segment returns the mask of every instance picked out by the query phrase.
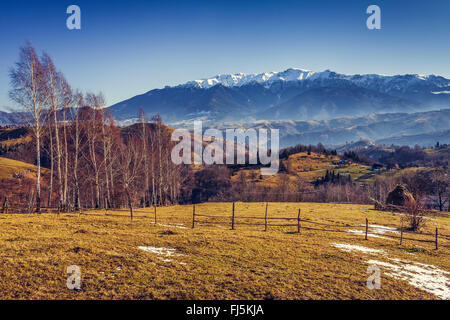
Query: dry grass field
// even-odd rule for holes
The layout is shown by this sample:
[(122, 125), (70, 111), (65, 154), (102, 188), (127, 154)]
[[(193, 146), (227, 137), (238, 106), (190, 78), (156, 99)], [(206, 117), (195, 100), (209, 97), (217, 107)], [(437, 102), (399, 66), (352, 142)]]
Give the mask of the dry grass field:
[[(192, 205), (157, 208), (157, 224), (154, 223), (153, 209), (138, 209), (132, 222), (126, 212), (110, 212), (107, 217), (104, 211), (90, 212), (83, 214), (40, 214), (0, 214), (0, 299), (450, 299), (450, 240), (439, 239), (439, 249), (435, 251), (434, 244), (403, 240), (401, 247), (398, 240), (389, 238), (387, 234), (396, 235), (401, 215), (373, 210), (366, 205), (303, 203), (269, 203), (268, 217), (297, 217), (298, 208), (301, 208), (301, 218), (317, 222), (342, 226), (333, 228), (302, 222), (300, 235), (295, 226), (281, 227), (269, 226), (266, 233), (263, 226), (242, 225), (238, 222), (264, 222), (264, 220), (248, 220), (240, 217), (264, 217), (265, 203), (236, 203), (235, 230), (230, 230), (231, 203), (204, 203), (196, 206), (197, 224), (192, 230)], [(450, 234), (450, 217), (441, 216), (429, 218), (424, 232), (433, 233), (437, 225), (441, 234)], [(81, 290), (70, 290), (66, 288), (67, 268), (72, 264), (81, 268)], [(381, 289), (370, 289), (365, 285), (370, 274), (366, 271), (371, 263), (379, 266), (381, 273)], [(367, 217), (370, 225), (368, 241), (364, 240), (363, 226)], [(432, 236), (405, 235), (406, 238), (434, 240)], [(302, 227), (338, 230), (345, 232), (330, 232), (306, 229)], [(273, 224), (285, 224), (285, 220), (269, 220)], [(199, 215), (216, 215), (216, 219), (203, 217)], [(216, 225), (206, 224), (213, 221), (221, 224)]]
[[(36, 166), (24, 162), (6, 158), (0, 156), (0, 179), (5, 179), (12, 178), (16, 175), (24, 175), (30, 178), (36, 178)], [(47, 171), (45, 168), (43, 171)]]

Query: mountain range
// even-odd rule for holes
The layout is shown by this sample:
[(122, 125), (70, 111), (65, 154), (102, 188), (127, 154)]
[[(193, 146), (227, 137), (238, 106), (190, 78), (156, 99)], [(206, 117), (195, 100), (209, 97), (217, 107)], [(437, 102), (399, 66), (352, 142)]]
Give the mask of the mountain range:
[[(175, 127), (192, 128), (193, 120), (202, 120), (205, 127), (223, 128), (228, 127), (258, 128), (263, 127), (280, 129), (281, 145), (286, 146), (298, 144), (316, 144), (320, 142), (328, 146), (334, 146), (361, 139), (388, 144), (392, 143), (413, 145), (417, 143), (423, 145), (434, 144), (437, 137), (443, 143), (450, 143), (450, 79), (441, 76), (412, 74), (387, 76), (378, 74), (352, 75), (341, 74), (328, 70), (317, 72), (291, 68), (281, 72), (269, 72), (257, 74), (233, 74), (219, 75), (205, 79), (191, 81), (175, 86), (151, 90), (108, 107), (116, 120), (123, 125), (131, 124), (136, 121), (141, 108), (150, 116), (159, 113), (165, 123)], [(17, 113), (0, 112), (0, 125), (16, 124), (20, 118)]]
[(310, 120), (306, 121), (278, 120), (273, 121), (265, 120), (244, 123), (238, 122), (228, 122), (221, 125), (214, 125), (214, 127), (222, 129), (240, 127), (247, 129), (251, 128), (258, 129), (262, 128), (273, 129), (279, 129), (281, 146), (285, 147), (298, 144), (313, 145), (321, 143), (329, 147), (335, 147), (356, 142), (362, 139), (375, 143), (413, 146), (417, 144), (423, 146), (433, 145), (438, 141), (442, 143), (450, 143), (450, 108), (441, 110), (412, 113), (397, 113), (375, 114), (359, 117), (347, 117), (328, 120)]
[(418, 112), (450, 107), (450, 80), (440, 76), (430, 75), (426, 76), (414, 74), (387, 76), (374, 74), (360, 75), (346, 75), (330, 71), (316, 72), (290, 68), (285, 71), (246, 75), (242, 73), (216, 76), (211, 78), (192, 81), (177, 86), (155, 89), (110, 106), (115, 118), (120, 121), (136, 118), (141, 106), (147, 114), (159, 113), (168, 124), (180, 125), (199, 119), (212, 123), (220, 123), (226, 121), (284, 120), (323, 120), (351, 116), (363, 116), (375, 113), (398, 112)]

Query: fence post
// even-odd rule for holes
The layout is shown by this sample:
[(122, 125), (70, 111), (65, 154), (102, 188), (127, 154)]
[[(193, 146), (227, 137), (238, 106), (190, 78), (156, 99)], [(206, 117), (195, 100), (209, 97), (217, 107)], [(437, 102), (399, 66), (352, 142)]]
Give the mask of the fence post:
[(435, 249), (438, 250), (438, 229), (436, 226), (435, 237)]
[(5, 199), (3, 203), (3, 206), (2, 211), (4, 214), (8, 214), (8, 197), (5, 197)]
[(231, 229), (234, 230), (234, 226), (235, 212), (235, 204), (233, 201), (232, 210), (232, 222)]
[(157, 214), (156, 203), (154, 206), (154, 223), (156, 226), (157, 222)]
[(297, 227), (298, 231), (296, 232), (300, 233), (300, 214), (301, 210), (299, 207), (298, 211), (298, 215), (297, 222), (298, 222)]
[(109, 214), (108, 213), (108, 209), (107, 200), (105, 197), (104, 201), (105, 205), (105, 215)]
[(268, 202), (266, 202), (265, 215), (265, 230), (263, 231), (267, 231), (267, 222), (268, 206)]
[(403, 223), (402, 221), (401, 228), (401, 234), (400, 241), (400, 245), (402, 245), (403, 235)]
[(365, 236), (365, 240), (368, 240), (368, 220), (366, 217), (366, 223)]
[(192, 224), (192, 228), (196, 227), (195, 226), (195, 204), (193, 204), (193, 215)]

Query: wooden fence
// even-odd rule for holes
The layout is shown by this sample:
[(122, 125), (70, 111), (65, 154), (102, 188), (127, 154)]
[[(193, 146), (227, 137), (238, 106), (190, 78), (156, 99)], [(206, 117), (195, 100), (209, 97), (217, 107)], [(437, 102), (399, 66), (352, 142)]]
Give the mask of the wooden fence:
[[(348, 233), (348, 230), (342, 230), (339, 228), (363, 228), (364, 235), (364, 239), (367, 240), (369, 235), (374, 235), (379, 237), (380, 233), (373, 233), (369, 231), (369, 221), (366, 217), (364, 225), (354, 225), (344, 224), (342, 225), (319, 222), (308, 219), (301, 216), (301, 209), (298, 209), (296, 217), (268, 217), (268, 203), (266, 203), (264, 217), (246, 216), (236, 216), (235, 211), (235, 204), (233, 201), (230, 215), (215, 215), (199, 214), (196, 210), (195, 203), (192, 207), (192, 229), (201, 224), (228, 226), (234, 231), (238, 225), (255, 226), (264, 226), (264, 231), (268, 231), (268, 227), (295, 227), (295, 233), (301, 234), (301, 230), (308, 230), (328, 232), (341, 232)], [(440, 234), (437, 226), (434, 233), (422, 233), (406, 230), (403, 225), (399, 228), (400, 236), (384, 233), (383, 232), (382, 237), (390, 238), (399, 240), (401, 246), (405, 240), (426, 243), (433, 243), (436, 250), (441, 246), (450, 248), (450, 245), (439, 243), (439, 239), (446, 241), (450, 241), (450, 235)], [(130, 213), (130, 209), (88, 209), (84, 208), (77, 212), (73, 212), (81, 215), (130, 217), (130, 215), (116, 214), (112, 214), (107, 211)], [(28, 208), (20, 208), (9, 207), (2, 209), (2, 213), (27, 214), (34, 213)], [(61, 208), (47, 207), (41, 207), (41, 213), (50, 213), (57, 214), (61, 213)], [(404, 234), (410, 234), (433, 237), (433, 240), (410, 238), (412, 237), (405, 237)], [(154, 212), (151, 218), (154, 224), (157, 224), (157, 206), (153, 207)], [(225, 219), (230, 222), (204, 220), (203, 218), (212, 219)], [(88, 213), (94, 211), (102, 211), (106, 212), (104, 214), (96, 213)], [(262, 222), (247, 222), (241, 220), (254, 220)], [(137, 216), (137, 218), (148, 218), (148, 216)], [(325, 228), (312, 227), (308, 225), (320, 226)], [(382, 226), (377, 226), (377, 229), (383, 229)], [(393, 231), (389, 228), (384, 228), (387, 231)], [(276, 221), (282, 221), (277, 224)], [(130, 218), (133, 219), (133, 214)], [(274, 223), (269, 222), (274, 220)]]
[[(380, 236), (380, 233), (374, 233), (369, 231), (369, 221), (366, 217), (364, 225), (351, 225), (347, 224), (343, 225), (325, 223), (313, 221), (305, 218), (301, 218), (301, 209), (298, 209), (298, 213), (296, 217), (268, 217), (268, 203), (265, 205), (265, 217), (241, 216), (235, 216), (235, 204), (233, 203), (232, 208), (231, 216), (221, 215), (209, 215), (196, 213), (195, 205), (193, 205), (192, 224), (192, 228), (195, 228), (196, 223), (199, 224), (205, 224), (226, 226), (230, 226), (231, 230), (235, 230), (236, 225), (259, 226), (264, 226), (264, 231), (268, 231), (268, 227), (296, 227), (296, 233), (300, 233), (301, 229), (328, 232), (341, 232), (348, 233), (348, 230), (342, 230), (338, 228), (364, 228), (364, 239), (368, 241), (368, 236), (371, 235)], [(399, 228), (400, 236), (397, 236), (385, 233), (382, 234), (383, 237), (395, 239), (399, 240), (399, 244), (402, 245), (404, 240), (426, 243), (433, 243), (436, 250), (438, 249), (439, 245), (438, 239), (450, 240), (450, 235), (440, 234), (439, 235), (438, 228), (435, 228), (435, 233), (423, 233), (406, 230), (403, 225)], [(422, 236), (430, 236), (434, 238), (431, 240), (410, 238), (404, 237), (403, 233), (408, 234), (414, 234)], [(225, 224), (221, 222), (213, 221), (198, 220), (196, 217), (214, 219), (229, 219), (229, 224)], [(238, 221), (242, 219), (253, 220), (264, 220), (264, 223), (260, 222), (251, 223)], [(279, 221), (294, 221), (297, 223), (268, 223), (272, 220)], [(377, 226), (376, 229), (384, 229), (388, 232), (393, 229)], [(308, 224), (324, 227), (326, 229), (309, 226)], [(441, 246), (450, 248), (450, 245), (445, 244), (441, 244)]]

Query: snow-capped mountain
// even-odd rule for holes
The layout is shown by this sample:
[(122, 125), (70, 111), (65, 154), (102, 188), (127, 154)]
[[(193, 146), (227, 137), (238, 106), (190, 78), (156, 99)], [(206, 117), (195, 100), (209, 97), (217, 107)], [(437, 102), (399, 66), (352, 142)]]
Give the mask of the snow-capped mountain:
[[(239, 87), (256, 83), (268, 88), (275, 82), (296, 82), (308, 80), (312, 82), (321, 82), (325, 84), (330, 81), (343, 80), (349, 81), (359, 86), (366, 88), (375, 88), (383, 92), (389, 92), (395, 90), (403, 91), (411, 87), (420, 86), (424, 84), (431, 84), (439, 88), (446, 88), (450, 89), (450, 80), (439, 76), (413, 74), (388, 76), (375, 74), (357, 75), (349, 75), (341, 74), (328, 70), (321, 72), (317, 72), (295, 68), (291, 68), (281, 72), (268, 72), (257, 74), (247, 74), (241, 73), (233, 74), (217, 75), (211, 78), (190, 81), (178, 87), (194, 87), (203, 89), (207, 89), (219, 84), (228, 87)], [(438, 94), (441, 92), (449, 92), (444, 90), (433, 93)]]
[(257, 83), (269, 87), (273, 82), (280, 81), (290, 82), (293, 81), (299, 81), (309, 79), (311, 76), (320, 77), (320, 74), (311, 71), (291, 68), (281, 72), (268, 72), (257, 74), (247, 74), (241, 73), (233, 74), (217, 75), (214, 77), (206, 79), (196, 80), (190, 81), (184, 84), (180, 85), (180, 87), (193, 87), (206, 89), (219, 84), (228, 87), (239, 87), (250, 84)]
[[(222, 128), (229, 127), (257, 128), (262, 127), (280, 129), (281, 145), (286, 146), (298, 144), (314, 144), (321, 142), (326, 145), (336, 145), (362, 138), (385, 143), (401, 143), (413, 145), (419, 143), (424, 145), (433, 144), (435, 139), (445, 143), (450, 143), (450, 80), (440, 76), (411, 74), (387, 76), (374, 74), (358, 75), (346, 75), (330, 71), (316, 72), (299, 69), (288, 69), (281, 72), (269, 72), (257, 74), (239, 74), (219, 75), (206, 79), (190, 81), (176, 86), (152, 90), (109, 107), (115, 119), (123, 125), (128, 125), (137, 121), (141, 106), (149, 118), (159, 112), (165, 123), (175, 127), (192, 128), (193, 120), (203, 120), (205, 128), (210, 127)], [(20, 114), (0, 113), (0, 123), (4, 125), (18, 123)]]
[(363, 116), (374, 113), (427, 111), (450, 107), (450, 80), (440, 76), (411, 74), (390, 76), (373, 74), (359, 75), (346, 75), (327, 70), (319, 72), (291, 68), (281, 72), (269, 72), (257, 74), (243, 74), (243, 73), (220, 75), (206, 79), (190, 81), (181, 85), (152, 90), (144, 94), (133, 97), (110, 107), (116, 119), (121, 121), (136, 118), (141, 106), (149, 115), (160, 113), (166, 123), (172, 124), (181, 123), (186, 124), (195, 119), (218, 123), (226, 121), (283, 120), (321, 120), (349, 116)]

